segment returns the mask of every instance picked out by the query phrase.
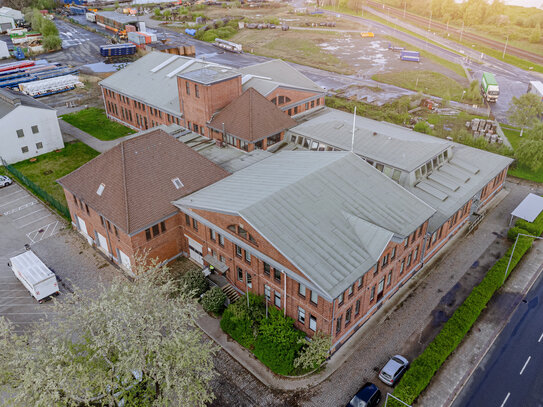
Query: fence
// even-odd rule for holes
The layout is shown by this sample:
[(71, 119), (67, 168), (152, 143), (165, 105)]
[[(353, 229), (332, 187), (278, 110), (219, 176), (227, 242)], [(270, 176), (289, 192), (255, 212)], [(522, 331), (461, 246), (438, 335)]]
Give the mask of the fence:
[(59, 201), (29, 179), (18, 170), (12, 166), (8, 164), (2, 159), (0, 158), (1, 162), (9, 172), (30, 190), (30, 191), (56, 209), (59, 213), (67, 219), (70, 219), (70, 213), (68, 208), (59, 202)]

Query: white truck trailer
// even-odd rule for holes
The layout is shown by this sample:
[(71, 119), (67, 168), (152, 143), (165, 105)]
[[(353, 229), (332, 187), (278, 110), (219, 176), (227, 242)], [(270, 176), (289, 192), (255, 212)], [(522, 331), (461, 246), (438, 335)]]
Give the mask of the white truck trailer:
[(530, 81), (527, 91), (527, 93), (533, 93), (539, 96), (543, 102), (543, 83), (540, 81)]
[(46, 298), (54, 294), (59, 294), (59, 289), (56, 276), (30, 249), (10, 259), (9, 264), (15, 275), (27, 289), (36, 300), (41, 303)]

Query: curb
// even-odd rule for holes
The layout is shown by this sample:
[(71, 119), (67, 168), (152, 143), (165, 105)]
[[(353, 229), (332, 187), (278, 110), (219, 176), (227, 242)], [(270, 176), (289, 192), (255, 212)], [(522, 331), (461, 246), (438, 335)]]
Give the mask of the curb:
[(543, 271), (543, 265), (541, 265), (537, 271), (532, 277), (528, 283), (520, 293), (515, 298), (510, 309), (511, 310), (507, 319), (503, 321), (501, 325), (495, 332), (493, 337), (472, 367), (462, 378), (459, 384), (454, 388), (453, 393), (449, 396), (445, 402), (444, 407), (450, 407), (459, 395), (467, 383), (488, 353), (499, 336), (508, 324), (521, 303), (522, 300), (531, 289), (537, 280), (541, 275)]

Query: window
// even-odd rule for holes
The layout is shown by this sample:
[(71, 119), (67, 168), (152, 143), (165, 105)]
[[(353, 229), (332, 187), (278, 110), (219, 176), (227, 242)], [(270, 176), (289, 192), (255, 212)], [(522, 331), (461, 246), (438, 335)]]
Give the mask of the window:
[(21, 149), (22, 153), (27, 153), (29, 151), (27, 146), (23, 146)]
[(248, 236), (247, 231), (240, 226), (238, 226), (238, 234), (242, 237), (246, 239), (248, 238)]
[(370, 294), (370, 301), (373, 301), (375, 296), (375, 288), (377, 287), (373, 286), (371, 289)]
[(388, 264), (389, 254), (388, 254), (384, 256), (382, 260), (382, 266), (383, 268)]
[(186, 81), (186, 94), (189, 95), (190, 95), (190, 85), (188, 81)]
[(264, 274), (268, 276), (270, 276), (270, 265), (265, 262), (263, 262), (264, 270)]
[(249, 252), (245, 250), (244, 253), (245, 251), (245, 261), (250, 264), (251, 262), (251, 256)]
[(220, 262), (224, 263), (225, 261), (225, 259), (223, 255), (220, 255), (219, 258)]
[[(153, 237), (154, 237), (158, 236), (160, 232), (159, 231), (159, 225), (157, 224), (152, 226)], [(108, 225), (109, 227), (109, 223), (108, 221)]]
[(16, 130), (16, 131), (18, 138), (20, 138), (24, 137), (24, 133), (23, 129), (20, 129)]
[(304, 298), (306, 295), (306, 287), (300, 283), (299, 282), (299, 287), (298, 291), (299, 295), (303, 296)]
[(401, 263), (400, 270), (400, 274), (402, 274), (404, 270), (405, 266), (405, 259), (403, 259)]
[(88, 205), (85, 203), (85, 208), (88, 215), (90, 215), (90, 213)]
[(199, 87), (196, 83), (195, 86), (195, 95), (198, 99), (200, 97), (199, 94)]
[(281, 281), (281, 272), (278, 270), (274, 268), (274, 279), (277, 281)]
[(210, 238), (212, 241), (216, 241), (216, 232), (214, 230), (210, 229)]
[(305, 310), (302, 308), (298, 307), (298, 320), (301, 324), (305, 325)]
[(160, 232), (163, 233), (166, 231), (166, 226), (164, 221), (163, 221), (161, 222), (160, 223)]
[(266, 285), (264, 285), (264, 289), (266, 300), (269, 301), (271, 297), (271, 291), (270, 286)]
[(172, 181), (174, 185), (177, 188), (175, 189), (179, 189), (183, 187), (184, 186), (183, 184), (177, 176), (176, 178), (172, 179)]
[(407, 247), (409, 243), (409, 237), (407, 237), (404, 241), (404, 247)]
[(310, 316), (309, 323), (309, 327), (312, 331), (316, 331), (317, 325), (317, 320), (315, 316), (311, 315)]
[(342, 323), (342, 316), (340, 316), (337, 318), (336, 325), (336, 333), (341, 331)]
[(242, 249), (237, 245), (235, 245), (236, 255), (236, 256), (241, 258), (242, 256)]
[(342, 305), (344, 301), (344, 293), (342, 292), (339, 297), (338, 301), (338, 305)]
[(391, 253), (390, 257), (392, 261), (395, 257), (396, 253), (396, 247), (393, 247)]
[(280, 308), (281, 306), (281, 294), (279, 292), (275, 291), (274, 294), (274, 303), (276, 307)]
[(114, 231), (117, 238), (119, 238), (118, 229), (114, 224)]
[(383, 172), (384, 168), (384, 165), (379, 163), (376, 163), (376, 169), (382, 172)]
[(199, 131), (199, 126), (197, 124), (193, 124), (193, 128), (194, 132), (198, 133)]
[(413, 261), (416, 261), (418, 256), (418, 247), (417, 247), (414, 252), (413, 257)]
[(421, 225), (419, 230), (418, 237), (420, 238), (422, 236), (423, 226), (424, 225)]
[(363, 277), (360, 277), (358, 280), (358, 288), (361, 288), (363, 281)]
[(311, 291), (310, 300), (311, 302), (316, 305), (318, 304), (318, 294), (314, 291), (313, 290)]
[(311, 107), (312, 109), (315, 105), (315, 101), (313, 101), (315, 100), (311, 101)]
[(353, 285), (349, 287), (348, 292), (348, 297), (351, 297), (353, 294), (354, 289), (354, 285)]
[(306, 102), (305, 105), (305, 110), (308, 110), (309, 108), (309, 102)]
[(378, 291), (377, 293), (378, 295), (382, 293), (384, 289), (385, 277), (383, 277), (379, 282), (378, 287)]
[(101, 222), (101, 224), (104, 228), (105, 226), (105, 221), (103, 217), (104, 216), (100, 216)]
[(352, 307), (351, 307), (346, 311), (345, 318), (345, 326), (347, 326), (351, 321)]
[(355, 306), (355, 315), (358, 315), (360, 311), (360, 300), (357, 300)]
[(151, 229), (146, 229), (145, 231), (146, 239), (147, 241), (151, 240), (152, 237), (151, 233)]
[(392, 277), (392, 272), (391, 270), (388, 274), (387, 279), (387, 287), (391, 285)]
[(222, 235), (218, 235), (219, 239), (219, 245), (222, 247), (224, 247), (224, 237)]
[(246, 278), (247, 286), (250, 288), (252, 288), (252, 278), (251, 274), (247, 273), (246, 274)]
[(191, 219), (188, 214), (185, 214), (185, 217), (186, 225), (189, 226), (191, 225)]
[(239, 267), (236, 268), (237, 272), (237, 276), (239, 281), (243, 281), (243, 270)]
[(193, 227), (197, 232), (198, 230), (198, 224), (197, 220), (193, 218), (192, 221)]
[(407, 266), (408, 268), (411, 264), (412, 258), (412, 254), (410, 253), (407, 259)]
[(379, 271), (379, 261), (377, 261), (374, 272), (375, 273), (373, 273), (375, 277), (376, 273), (377, 275)]
[(43, 148), (43, 144), (42, 142), (38, 142), (37, 144), (36, 142), (36, 147), (37, 149), (41, 149)]

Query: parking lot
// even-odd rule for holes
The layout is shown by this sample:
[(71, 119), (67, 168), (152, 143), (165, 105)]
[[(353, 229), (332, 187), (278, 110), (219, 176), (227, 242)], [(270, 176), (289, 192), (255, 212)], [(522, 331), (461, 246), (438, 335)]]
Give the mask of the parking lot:
[(68, 226), (66, 221), (57, 216), (36, 198), (20, 186), (15, 184), (0, 189), (0, 316), (4, 316), (14, 323), (17, 331), (22, 331), (32, 323), (44, 317), (51, 311), (52, 301), (47, 301), (41, 304), (36, 301), (14, 275), (8, 264), (9, 258), (21, 253), (25, 250), (25, 244), (29, 245), (42, 261), (57, 275), (60, 291), (60, 299), (76, 287), (87, 290), (100, 289), (102, 283), (106, 284), (116, 276), (121, 276), (120, 272), (84, 241)]

